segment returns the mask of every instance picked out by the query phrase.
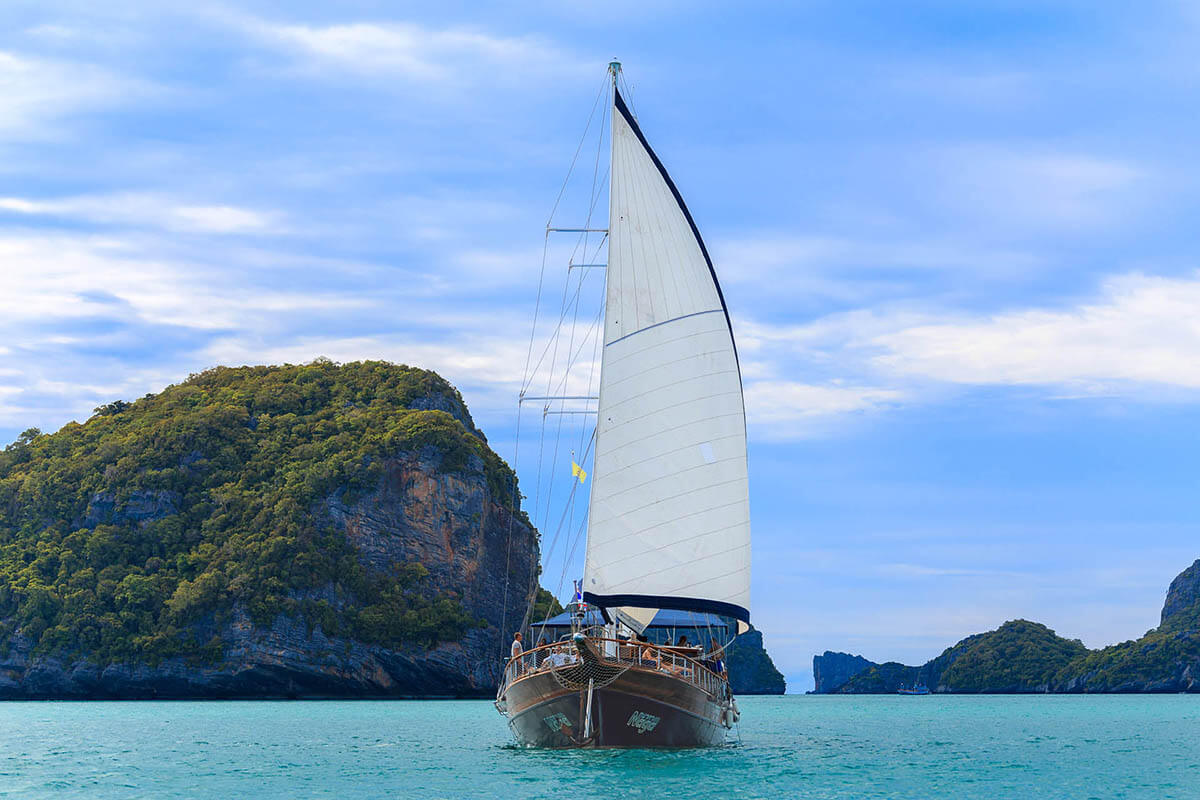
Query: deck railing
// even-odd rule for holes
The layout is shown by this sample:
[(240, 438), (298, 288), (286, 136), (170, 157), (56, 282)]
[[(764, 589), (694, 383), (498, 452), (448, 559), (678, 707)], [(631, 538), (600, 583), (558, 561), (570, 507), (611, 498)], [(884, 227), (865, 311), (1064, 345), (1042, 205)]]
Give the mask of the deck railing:
[[(705, 662), (678, 652), (675, 648), (608, 638), (588, 637), (587, 641), (605, 664), (622, 665), (663, 672), (690, 683), (715, 698), (724, 697), (727, 679), (713, 669), (715, 662)], [(517, 680), (536, 673), (580, 664), (581, 657), (572, 641), (566, 640), (536, 647), (509, 660), (506, 665), (500, 692)]]

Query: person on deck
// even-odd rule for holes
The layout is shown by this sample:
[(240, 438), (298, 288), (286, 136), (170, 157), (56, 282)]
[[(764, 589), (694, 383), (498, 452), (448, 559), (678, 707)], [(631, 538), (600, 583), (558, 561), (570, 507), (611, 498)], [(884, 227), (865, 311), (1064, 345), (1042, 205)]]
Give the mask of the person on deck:
[(655, 653), (652, 647), (647, 643), (641, 653), (640, 660), (642, 665), (657, 668), (658, 666), (658, 661), (655, 657)]
[(514, 632), (514, 639), (511, 646), (511, 659), (519, 659), (523, 652), (522, 640), (522, 636), (520, 632)]

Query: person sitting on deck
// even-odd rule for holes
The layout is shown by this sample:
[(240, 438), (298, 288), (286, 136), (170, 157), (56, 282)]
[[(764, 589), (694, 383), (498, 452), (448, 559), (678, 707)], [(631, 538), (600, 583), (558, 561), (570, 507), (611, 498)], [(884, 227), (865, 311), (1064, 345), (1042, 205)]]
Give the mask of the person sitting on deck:
[(641, 652), (640, 661), (642, 665), (657, 668), (659, 663), (654, 650), (648, 642)]
[(574, 653), (568, 652), (565, 645), (559, 645), (552, 648), (549, 655), (544, 659), (543, 666), (544, 669), (549, 669), (571, 665), (576, 663), (577, 659)]
[(686, 635), (681, 635), (676, 643), (676, 647), (685, 648), (690, 646)]
[(556, 664), (555, 662), (559, 651), (559, 647), (555, 646), (546, 651), (541, 657), (540, 670), (548, 670), (553, 668)]
[(686, 677), (689, 671), (686, 666), (686, 662), (679, 658), (677, 653), (667, 651), (660, 665), (660, 669), (680, 677)]

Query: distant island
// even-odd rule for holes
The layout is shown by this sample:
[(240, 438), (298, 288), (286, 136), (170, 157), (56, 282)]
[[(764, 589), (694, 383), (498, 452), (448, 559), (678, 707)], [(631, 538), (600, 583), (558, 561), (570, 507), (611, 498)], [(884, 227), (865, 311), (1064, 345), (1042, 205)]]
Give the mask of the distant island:
[[(0, 699), (104, 698), (487, 697), (495, 691), (507, 638), (520, 625), (530, 599), (546, 610), (554, 599), (538, 585), (539, 535), (521, 509), (513, 471), (489, 446), (456, 389), (434, 372), (381, 362), (338, 364), (320, 358), (311, 364), (210, 369), (156, 394), (102, 406), (83, 424), (71, 423), (51, 435), (30, 428), (0, 453)], [(743, 638), (729, 654), (736, 692), (783, 691), (783, 683), (755, 633)]]
[(919, 682), (938, 693), (1077, 693), (1200, 692), (1200, 560), (1196, 561), (1171, 582), (1158, 626), (1140, 638), (1097, 650), (1089, 650), (1078, 640), (1062, 638), (1044, 625), (1024, 620), (1008, 621), (996, 630), (967, 637), (920, 667), (893, 662), (878, 664), (859, 656), (829, 651), (814, 657), (815, 694), (854, 694), (893, 693)]

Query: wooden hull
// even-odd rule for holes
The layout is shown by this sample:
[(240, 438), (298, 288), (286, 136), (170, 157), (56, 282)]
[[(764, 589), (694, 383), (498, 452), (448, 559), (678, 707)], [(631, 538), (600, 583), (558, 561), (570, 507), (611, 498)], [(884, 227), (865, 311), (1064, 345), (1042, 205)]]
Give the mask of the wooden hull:
[(606, 686), (592, 690), (590, 725), (584, 724), (587, 713), (587, 689), (567, 689), (549, 672), (535, 673), (517, 681), (507, 688), (504, 700), (510, 728), (519, 743), (529, 746), (566, 748), (573, 747), (707, 747), (724, 744), (727, 728), (722, 722), (723, 708), (707, 694), (693, 685), (661, 672), (630, 668)]

